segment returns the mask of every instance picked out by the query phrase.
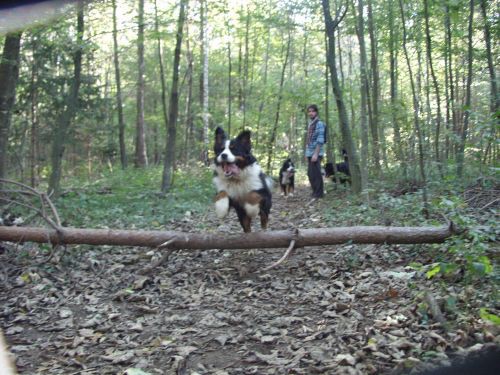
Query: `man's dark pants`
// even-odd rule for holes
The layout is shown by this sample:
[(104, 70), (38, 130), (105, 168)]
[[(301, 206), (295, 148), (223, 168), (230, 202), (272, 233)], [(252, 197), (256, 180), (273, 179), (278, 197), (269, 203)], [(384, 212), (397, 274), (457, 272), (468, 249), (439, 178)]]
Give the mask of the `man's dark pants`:
[(321, 157), (318, 157), (317, 162), (312, 162), (310, 157), (308, 157), (308, 176), (310, 184), (312, 188), (312, 198), (321, 198), (324, 196), (323, 183), (323, 178), (321, 172)]

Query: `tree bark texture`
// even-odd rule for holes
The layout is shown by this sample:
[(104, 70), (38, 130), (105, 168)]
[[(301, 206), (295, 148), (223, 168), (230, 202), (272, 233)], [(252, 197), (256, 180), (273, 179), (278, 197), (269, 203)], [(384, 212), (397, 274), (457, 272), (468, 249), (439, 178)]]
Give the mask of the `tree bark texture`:
[(185, 7), (188, 0), (181, 0), (177, 29), (176, 43), (174, 55), (172, 83), (169, 105), (169, 111), (166, 147), (162, 182), (161, 191), (166, 192), (170, 189), (173, 179), (173, 174), (175, 158), (176, 132), (177, 119), (178, 115), (179, 96), (179, 92), (178, 88), (179, 84), (179, 70), (181, 50), (183, 35), (183, 31), (185, 19)]
[(125, 125), (123, 111), (122, 95), (121, 86), (121, 75), (119, 63), (118, 45), (117, 34), (116, 0), (112, 0), (113, 16), (113, 50), (116, 86), (116, 94), (117, 106), (118, 124), (119, 138), (120, 158), (122, 170), (126, 168), (128, 163), (127, 158), (125, 142)]
[(404, 54), (406, 59), (412, 92), (414, 112), (414, 124), (418, 139), (419, 161), (419, 166), (421, 178), (423, 184), (422, 193), (424, 209), (424, 213), (427, 217), (429, 211), (428, 208), (428, 203), (426, 182), (426, 177), (424, 161), (423, 138), (419, 120), (419, 115), (420, 109), (419, 100), (414, 81), (409, 54), (407, 48), (407, 33), (405, 23), (405, 14), (402, 0), (399, 0), (401, 15), (403, 34), (403, 38), (402, 42)]
[(65, 99), (67, 104), (65, 109), (58, 118), (54, 131), (51, 155), (51, 163), (52, 171), (49, 178), (48, 193), (54, 193), (55, 197), (59, 194), (60, 186), (60, 182), (62, 171), (62, 162), (67, 140), (70, 130), (71, 123), (77, 113), (79, 92), (81, 81), (83, 46), (84, 20), (84, 8), (83, 1), (79, 1), (78, 5), (77, 22), (77, 32), (76, 47), (73, 58), (74, 64), (74, 77), (71, 86), (70, 91)]
[(287, 44), (282, 46), (284, 50), (286, 48), (284, 60), (282, 69), (281, 74), (276, 113), (275, 114), (275, 119), (271, 134), (270, 139), (268, 143), (267, 158), (267, 163), (266, 172), (271, 175), (271, 164), (273, 156), (273, 148), (275, 144), (277, 130), (279, 122), (280, 113), (283, 94), (283, 89), (284, 85), (286, 68), (288, 63), (290, 53), (291, 41), (292, 40), (291, 31), (289, 31)]
[(340, 86), (336, 64), (335, 51), (335, 30), (347, 12), (347, 7), (344, 8), (344, 13), (340, 16), (340, 10), (336, 12), (336, 16), (335, 21), (332, 17), (330, 11), (330, 4), (328, 0), (322, 0), (322, 4), (326, 31), (328, 38), (328, 50), (327, 59), (331, 74), (332, 88), (335, 98), (338, 110), (340, 128), (342, 133), (343, 143), (345, 145), (349, 159), (349, 163), (352, 180), (352, 191), (358, 194), (362, 192), (362, 182), (361, 171), (357, 153), (352, 135), (342, 91)]
[[(364, 29), (364, 15), (363, 8), (364, 10), (363, 0), (359, 0), (358, 3), (357, 26), (357, 35), (359, 44), (360, 56), (359, 55), (360, 63), (359, 62), (360, 70), (360, 97), (361, 105), (359, 113), (360, 113), (360, 126), (361, 146), (361, 150), (360, 154), (361, 158), (361, 172), (363, 187), (368, 181), (368, 158), (369, 150), (368, 125), (368, 112), (367, 114), (368, 104), (369, 87), (368, 76), (367, 60)], [(353, 6), (353, 12), (355, 12), (354, 4)]]
[(144, 167), (148, 165), (145, 135), (145, 124), (144, 115), (145, 77), (144, 79), (145, 72), (144, 49), (144, 0), (139, 0), (138, 19), (138, 38), (137, 42), (138, 64), (137, 100), (137, 109), (136, 132), (135, 167)]
[(460, 141), (457, 152), (457, 176), (462, 178), (464, 166), (464, 162), (465, 146), (467, 138), (471, 110), (471, 90), (473, 71), (472, 73), (473, 47), (473, 29), (474, 7), (474, 0), (470, 0), (470, 11), (468, 27), (468, 38), (467, 69), (467, 76), (466, 91), (465, 104), (463, 128), (462, 131)]
[(58, 231), (45, 228), (0, 226), (0, 241), (49, 243), (54, 244), (76, 244), (157, 247), (170, 240), (174, 239), (168, 248), (173, 249), (203, 250), (214, 249), (287, 248), (292, 240), (296, 240), (296, 247), (316, 246), (351, 243), (362, 244), (405, 244), (440, 243), (444, 241), (455, 233), (452, 226), (432, 227), (411, 227), (365, 226), (294, 230), (285, 230), (261, 232), (244, 233), (233, 235), (223, 235), (219, 233), (190, 233), (171, 231), (144, 231), (95, 229), (62, 228)]
[(19, 70), (20, 48), (21, 33), (15, 33), (7, 34), (4, 44), (4, 48), (0, 63), (0, 152), (0, 178), (6, 177), (7, 151), (9, 130), (11, 119), (11, 113), (14, 103)]

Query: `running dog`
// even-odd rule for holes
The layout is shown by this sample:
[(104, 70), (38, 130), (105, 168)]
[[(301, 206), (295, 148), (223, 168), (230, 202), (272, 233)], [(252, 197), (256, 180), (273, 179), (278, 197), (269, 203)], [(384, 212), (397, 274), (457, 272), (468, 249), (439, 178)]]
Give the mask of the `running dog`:
[(213, 182), (216, 188), (215, 207), (216, 215), (220, 218), (226, 217), (231, 207), (235, 209), (240, 223), (245, 233), (251, 232), (251, 221), (259, 214), (262, 230), (267, 228), (272, 201), (272, 180), (264, 174), (251, 152), (251, 131), (243, 131), (234, 139), (228, 140), (223, 129), (219, 127), (215, 130), (215, 140), (214, 147), (215, 157), (213, 166), (214, 172)]
[(286, 197), (294, 195), (294, 182), (295, 168), (294, 164), (289, 157), (283, 164), (280, 170), (279, 175), (279, 181), (281, 189), (281, 195), (284, 195)]

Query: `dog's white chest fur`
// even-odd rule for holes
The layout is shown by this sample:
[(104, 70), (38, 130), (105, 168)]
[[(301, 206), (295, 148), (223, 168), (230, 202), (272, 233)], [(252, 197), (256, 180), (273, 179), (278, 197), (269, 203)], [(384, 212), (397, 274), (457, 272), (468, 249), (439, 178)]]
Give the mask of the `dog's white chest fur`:
[(251, 191), (258, 190), (264, 188), (261, 178), (260, 179), (261, 167), (256, 163), (255, 163), (243, 169), (242, 170), (238, 177), (225, 178), (224, 173), (221, 167), (214, 166), (217, 174), (213, 180), (215, 186), (218, 192), (223, 191), (227, 192), (228, 196), (236, 200), (241, 200)]

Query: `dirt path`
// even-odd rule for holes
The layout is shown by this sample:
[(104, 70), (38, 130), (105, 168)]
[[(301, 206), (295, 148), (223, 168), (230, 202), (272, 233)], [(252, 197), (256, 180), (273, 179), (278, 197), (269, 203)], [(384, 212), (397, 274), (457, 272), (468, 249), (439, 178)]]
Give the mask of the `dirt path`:
[[(59, 262), (30, 267), (35, 249), (0, 244), (1, 283), (0, 322), (21, 374), (121, 374), (131, 369), (142, 369), (143, 374), (347, 374), (402, 373), (413, 367), (424, 368), (427, 363), (448, 363), (453, 355), (482, 348), (495, 338), (493, 331), (480, 320), (449, 310), (444, 314), (455, 326), (448, 333), (435, 323), (423, 305), (422, 292), (427, 289), (440, 301), (453, 297), (457, 306), (480, 302), (480, 291), (452, 287), (443, 295), (422, 274), (404, 266), (413, 261), (430, 262), (430, 246), (362, 246), (348, 245), (298, 249), (289, 261), (275, 269), (264, 273), (257, 272), (281, 257), (284, 250), (182, 251), (176, 253), (152, 275), (142, 277), (139, 272), (161, 255), (157, 251), (145, 249), (77, 246), (69, 248)], [(309, 193), (306, 187), (299, 187), (296, 196), (286, 199), (275, 194), (270, 229), (326, 226), (318, 207), (329, 203), (324, 201), (308, 205)], [(219, 225), (212, 211), (200, 216), (191, 215), (166, 229), (191, 231), (208, 230), (226, 232), (241, 231), (233, 212), (232, 223)]]

